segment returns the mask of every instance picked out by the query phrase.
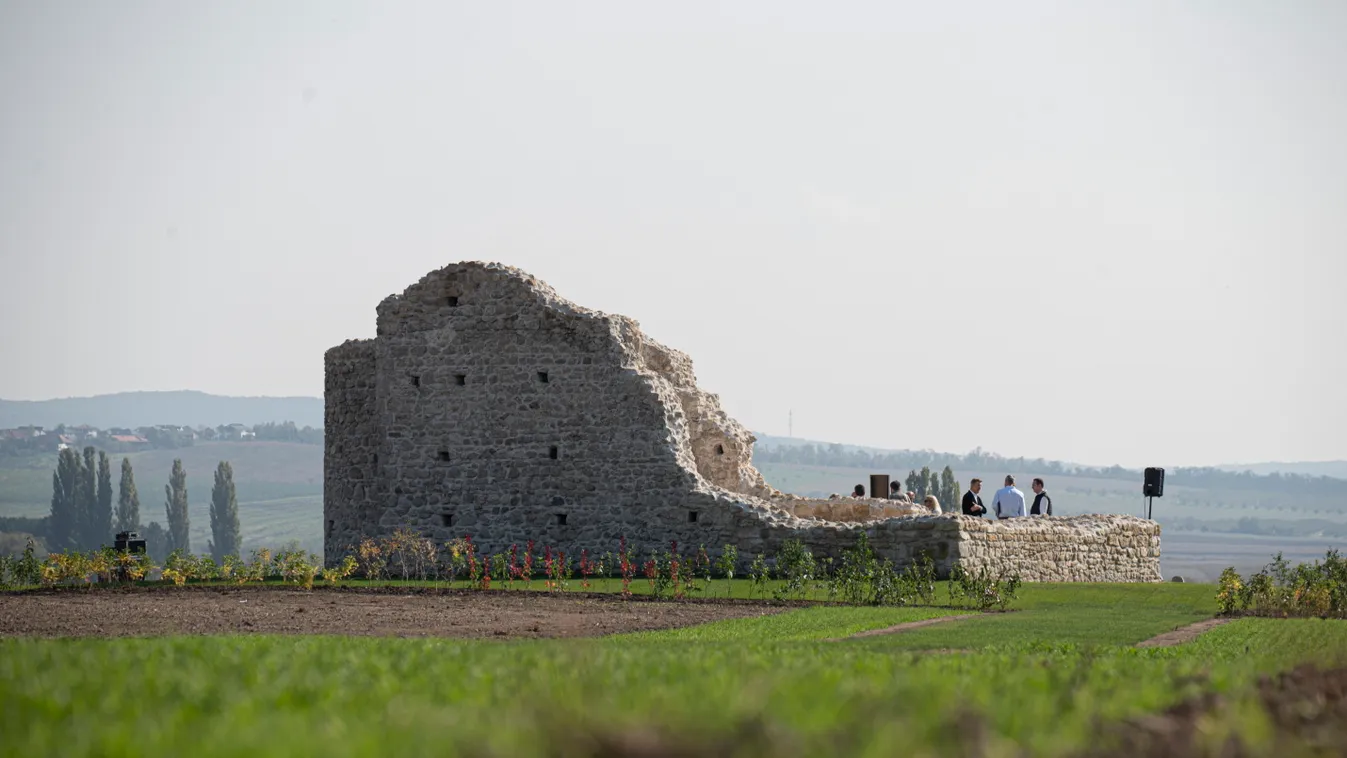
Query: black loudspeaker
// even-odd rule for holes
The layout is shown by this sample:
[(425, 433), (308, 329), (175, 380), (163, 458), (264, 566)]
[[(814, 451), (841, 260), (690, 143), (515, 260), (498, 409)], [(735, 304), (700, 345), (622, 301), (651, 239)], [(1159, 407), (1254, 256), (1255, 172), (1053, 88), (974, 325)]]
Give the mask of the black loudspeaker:
[(1143, 495), (1147, 497), (1162, 497), (1164, 484), (1164, 468), (1152, 468), (1144, 469), (1144, 476)]
[(873, 498), (888, 498), (889, 483), (890, 477), (886, 474), (871, 474), (869, 478), (870, 480), (870, 496)]

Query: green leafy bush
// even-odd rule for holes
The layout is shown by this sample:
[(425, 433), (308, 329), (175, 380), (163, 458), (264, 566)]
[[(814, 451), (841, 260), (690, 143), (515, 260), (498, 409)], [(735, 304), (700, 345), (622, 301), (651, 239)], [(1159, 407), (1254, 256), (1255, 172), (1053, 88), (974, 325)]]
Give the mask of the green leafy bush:
[(779, 600), (790, 598), (802, 598), (809, 589), (809, 582), (816, 576), (817, 566), (812, 552), (799, 539), (791, 539), (784, 542), (776, 560), (776, 569), (778, 577), (785, 583), (774, 591), (774, 596)]
[(1225, 569), (1220, 576), (1216, 597), (1221, 615), (1247, 615), (1281, 617), (1347, 618), (1347, 563), (1335, 549), (1329, 549), (1324, 560), (1292, 566), (1279, 552), (1270, 563), (1246, 580), (1232, 568)]

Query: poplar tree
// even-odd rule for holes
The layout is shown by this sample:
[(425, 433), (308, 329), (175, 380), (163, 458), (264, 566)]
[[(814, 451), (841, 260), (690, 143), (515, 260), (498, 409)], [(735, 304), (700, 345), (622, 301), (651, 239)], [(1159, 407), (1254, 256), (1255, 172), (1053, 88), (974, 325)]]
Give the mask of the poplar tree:
[(226, 461), (222, 461), (217, 465), (211, 497), (210, 515), (212, 538), (208, 548), (217, 564), (222, 562), (226, 555), (239, 555), (240, 545), (240, 527), (238, 518), (236, 497), (231, 464)]
[(917, 492), (918, 503), (922, 500), (929, 494), (935, 494), (934, 479), (928, 466), (924, 466), (920, 471)]
[(180, 459), (175, 459), (171, 471), (170, 482), (165, 488), (166, 493), (167, 539), (167, 552), (178, 550), (190, 552), (188, 497), (185, 471)]
[(119, 486), (119, 494), (116, 512), (116, 528), (118, 532), (139, 530), (140, 524), (139, 501), (132, 468), (129, 458), (124, 458), (121, 465), (121, 476)]
[(109, 459), (104, 451), (98, 451), (98, 458), (95, 507), (92, 512), (89, 526), (90, 548), (95, 548), (112, 542), (112, 478)]
[(87, 550), (98, 547), (100, 535), (96, 534), (97, 506), (97, 469), (96, 450), (91, 445), (84, 448), (78, 502), (78, 530), (80, 549)]
[(80, 549), (81, 529), (79, 494), (84, 476), (80, 457), (73, 449), (67, 448), (59, 452), (57, 467), (53, 474), (53, 494), (47, 532), (47, 547), (50, 552), (61, 552)]
[(958, 482), (951, 467), (947, 465), (940, 475), (940, 493), (938, 497), (942, 505), (943, 511), (956, 513), (961, 512), (961, 503)]

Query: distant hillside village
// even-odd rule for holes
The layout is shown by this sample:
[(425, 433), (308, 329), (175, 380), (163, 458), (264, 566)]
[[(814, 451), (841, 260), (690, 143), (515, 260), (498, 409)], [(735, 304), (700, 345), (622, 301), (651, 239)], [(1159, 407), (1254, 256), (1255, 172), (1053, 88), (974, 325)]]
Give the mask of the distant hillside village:
[(169, 425), (144, 426), (135, 428), (111, 427), (102, 430), (89, 425), (69, 426), (63, 424), (51, 429), (40, 426), (25, 426), (9, 429), (0, 429), (0, 455), (17, 456), (58, 452), (64, 449), (95, 445), (111, 454), (122, 454), (152, 449), (174, 449), (192, 446), (195, 442), (238, 441), (272, 441), (308, 444), (322, 444), (323, 430), (307, 426), (298, 427), (292, 422), (249, 425), (235, 423), (213, 427), (203, 426), (197, 427)]

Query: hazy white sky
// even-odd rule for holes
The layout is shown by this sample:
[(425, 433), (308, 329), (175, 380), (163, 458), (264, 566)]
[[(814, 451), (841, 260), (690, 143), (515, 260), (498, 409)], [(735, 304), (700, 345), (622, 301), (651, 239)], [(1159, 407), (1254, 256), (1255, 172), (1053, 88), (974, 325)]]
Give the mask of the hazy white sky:
[(373, 336), (375, 304), (432, 269), (457, 260), (498, 260), (534, 272), (576, 303), (637, 318), (650, 336), (692, 355), (702, 384), (751, 429), (784, 435), (792, 408), (795, 435), (877, 446), (966, 450), (1143, 466), (1347, 457), (1347, 306), (1347, 2), (1199, 2), (741, 3), (72, 2), (9, 1), (0, 10), (0, 398), (31, 399), (143, 389), (198, 389), (221, 394), (321, 395), (323, 350), (350, 337)]

